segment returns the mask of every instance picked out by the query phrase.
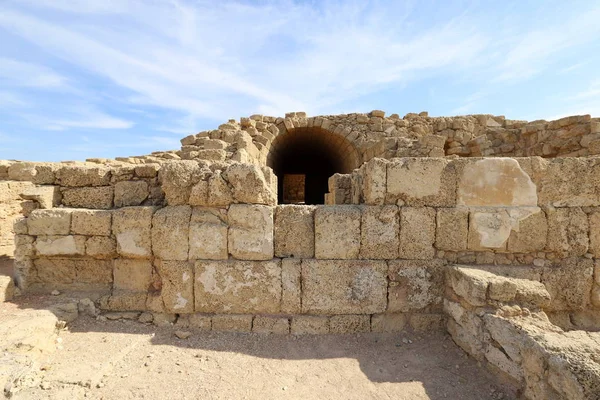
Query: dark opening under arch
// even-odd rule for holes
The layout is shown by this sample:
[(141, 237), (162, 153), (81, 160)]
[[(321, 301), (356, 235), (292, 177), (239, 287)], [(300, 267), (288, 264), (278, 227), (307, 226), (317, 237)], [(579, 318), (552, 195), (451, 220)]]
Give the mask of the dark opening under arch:
[(354, 145), (344, 137), (318, 128), (298, 128), (292, 131), (277, 136), (271, 145), (267, 161), (267, 165), (272, 168), (278, 179), (278, 203), (283, 204), (291, 201), (284, 201), (284, 185), (293, 182), (296, 186), (303, 179), (304, 204), (323, 204), (325, 195), (328, 191), (328, 180), (334, 173), (349, 173), (360, 165), (360, 157)]

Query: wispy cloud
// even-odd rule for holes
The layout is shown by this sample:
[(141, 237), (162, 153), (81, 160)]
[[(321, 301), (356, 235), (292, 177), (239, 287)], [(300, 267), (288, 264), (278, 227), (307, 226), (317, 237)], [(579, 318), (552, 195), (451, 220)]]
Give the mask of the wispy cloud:
[(66, 82), (65, 78), (48, 68), (30, 63), (21, 62), (16, 60), (0, 57), (0, 84), (7, 86), (16, 86), (42, 88), (52, 88), (63, 87)]

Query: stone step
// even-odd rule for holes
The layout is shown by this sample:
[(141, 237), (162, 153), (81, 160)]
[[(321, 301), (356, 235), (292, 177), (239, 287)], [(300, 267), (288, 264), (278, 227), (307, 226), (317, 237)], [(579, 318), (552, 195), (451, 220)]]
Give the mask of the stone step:
[(471, 305), (477, 307), (491, 306), (496, 307), (502, 304), (516, 304), (520, 306), (531, 308), (543, 308), (550, 303), (551, 297), (545, 286), (540, 282), (532, 280), (502, 276), (486, 270), (463, 265), (456, 265), (448, 268), (448, 284), (455, 294)]

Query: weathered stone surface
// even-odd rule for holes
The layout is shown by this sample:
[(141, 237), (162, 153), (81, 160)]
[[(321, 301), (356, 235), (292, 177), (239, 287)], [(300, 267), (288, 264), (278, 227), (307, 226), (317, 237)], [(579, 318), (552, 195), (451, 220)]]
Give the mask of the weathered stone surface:
[(296, 259), (284, 258), (281, 260), (282, 266), (282, 289), (281, 312), (289, 314), (297, 314), (301, 313), (301, 298), (302, 294), (301, 289), (301, 259)]
[(455, 194), (456, 188), (456, 175), (453, 165), (443, 158), (403, 158), (391, 161), (387, 166), (387, 188), (386, 203), (413, 206), (427, 206), (450, 207), (456, 204)]
[(360, 258), (365, 259), (393, 259), (398, 258), (400, 228), (398, 210), (397, 206), (367, 206), (362, 209)]
[(400, 237), (399, 258), (410, 259), (433, 259), (435, 252), (433, 245), (435, 241), (435, 222), (436, 212), (434, 208), (424, 207), (403, 207), (400, 211)]
[(333, 334), (364, 333), (371, 331), (370, 322), (370, 315), (336, 315), (331, 317), (330, 316), (329, 327), (329, 332)]
[(13, 299), (14, 293), (15, 288), (13, 280), (10, 276), (0, 275), (0, 304), (9, 301)]
[(290, 205), (280, 205), (275, 208), (274, 240), (275, 252), (275, 257), (314, 258), (315, 235), (314, 230), (314, 213), (316, 207), (312, 206)]
[(565, 208), (553, 209), (551, 208), (546, 211), (548, 222), (548, 234), (547, 249), (556, 253), (561, 257), (572, 256), (580, 256), (585, 254), (588, 250), (589, 243), (588, 234), (588, 219), (586, 214), (579, 208)]
[(589, 306), (590, 298), (590, 293), (593, 285), (594, 265), (594, 261), (589, 259), (575, 258), (566, 258), (558, 267), (547, 267), (543, 269), (542, 282), (546, 287), (551, 296), (551, 303), (546, 309), (550, 311), (571, 310), (584, 310)]
[(189, 249), (189, 229), (191, 214), (191, 206), (168, 206), (158, 210), (153, 214), (152, 221), (152, 249), (154, 256), (163, 260), (177, 260), (182, 261), (188, 259)]
[(104, 209), (111, 209), (113, 204), (114, 189), (110, 186), (102, 186), (100, 187), (88, 187), (66, 188), (62, 188), (62, 202), (65, 206), (77, 208)]
[(288, 318), (282, 317), (256, 316), (253, 321), (252, 331), (256, 333), (281, 334), (288, 334), (290, 331), (290, 323)]
[(467, 249), (468, 228), (468, 224), (469, 213), (467, 209), (447, 208), (439, 208), (437, 211), (436, 222), (435, 247), (440, 250), (457, 251), (463, 251)]
[(45, 210), (34, 210), (30, 215), (27, 220), (28, 231), (30, 235), (67, 235), (70, 233), (71, 221), (71, 216), (72, 210), (68, 209), (49, 209)]
[(536, 186), (528, 175), (521, 167), (516, 160), (508, 158), (487, 158), (476, 162), (466, 161), (458, 186), (457, 197), (457, 205), (485, 207), (537, 206), (538, 202)]
[(280, 261), (276, 260), (259, 262), (253, 261), (196, 261), (195, 266), (195, 297), (196, 301), (195, 308), (197, 312), (232, 313), (278, 313), (281, 309), (282, 283), (281, 279), (282, 273)]
[(312, 316), (308, 316), (298, 315), (292, 318), (291, 325), (291, 333), (296, 335), (311, 334), (325, 334), (329, 333), (329, 317)]
[(507, 246), (507, 242), (513, 226), (513, 222), (508, 210), (500, 208), (491, 208), (485, 211), (470, 212), (469, 225), (468, 248), (472, 250), (502, 249), (505, 250)]
[(161, 297), (166, 311), (173, 313), (192, 313), (194, 310), (194, 272), (193, 263), (186, 261), (177, 261), (155, 260), (154, 264), (162, 282)]
[(302, 260), (302, 312), (317, 314), (365, 314), (382, 312), (386, 309), (387, 297), (387, 282), (386, 278), (387, 266), (384, 261)]
[(98, 260), (65, 258), (42, 258), (34, 261), (35, 267), (37, 271), (37, 277), (41, 283), (50, 284), (46, 287), (57, 288), (67, 288), (73, 290), (90, 288), (90, 284), (99, 284), (104, 288), (108, 288), (113, 279), (113, 262), (108, 260)]
[(276, 193), (272, 191), (270, 186), (266, 180), (261, 169), (257, 165), (236, 163), (231, 165), (224, 171), (222, 175), (232, 189), (233, 198), (236, 202), (250, 204), (254, 204), (277, 205), (277, 197)]
[(360, 207), (346, 205), (326, 206), (318, 207), (315, 212), (315, 258), (320, 259), (355, 259), (359, 257), (360, 243), (360, 234), (361, 212)]
[(112, 231), (112, 211), (97, 210), (73, 209), (72, 212), (71, 229), (71, 233), (79, 235), (110, 236)]
[(252, 329), (253, 315), (216, 315), (212, 317), (212, 330), (222, 332), (250, 332)]
[(116, 183), (114, 189), (114, 203), (115, 207), (136, 206), (140, 205), (148, 198), (149, 190), (147, 182), (143, 181), (122, 181)]
[(72, 187), (104, 186), (109, 185), (111, 175), (110, 168), (104, 166), (94, 165), (66, 165), (61, 167), (55, 172), (57, 181), (61, 186)]
[(152, 264), (150, 260), (136, 259), (118, 259), (114, 261), (114, 277), (113, 288), (118, 291), (139, 292), (147, 293), (150, 288), (152, 283)]
[(372, 205), (381, 205), (385, 202), (387, 191), (387, 170), (389, 161), (382, 159), (376, 158), (365, 163), (362, 169), (363, 179), (363, 195), (365, 204)]
[(517, 227), (510, 234), (508, 242), (508, 251), (516, 253), (524, 253), (542, 251), (545, 249), (548, 232), (548, 226), (545, 213), (541, 210), (538, 212), (532, 214), (524, 219), (520, 220)]
[(228, 214), (229, 225), (228, 240), (228, 251), (234, 258), (242, 260), (268, 260), (272, 259), (274, 254), (273, 231), (273, 208), (268, 206), (239, 204), (234, 204), (230, 206)]
[(77, 236), (70, 235), (66, 236), (38, 236), (35, 243), (35, 248), (38, 255), (45, 256), (81, 256), (85, 254), (85, 246), (86, 238), (83, 236)]
[(193, 207), (191, 215), (189, 233), (189, 259), (194, 260), (198, 259), (215, 260), (228, 259), (228, 235), (227, 210), (223, 209), (203, 207)]
[[(600, 211), (593, 211), (589, 216), (589, 252), (593, 254), (596, 257), (600, 257)], [(600, 279), (597, 283), (600, 284)]]
[(85, 251), (86, 255), (93, 258), (104, 259), (111, 259), (117, 257), (116, 245), (116, 241), (113, 237), (97, 236), (92, 236), (87, 239), (85, 243)]
[(400, 314), (386, 313), (384, 314), (373, 314), (371, 321), (371, 331), (381, 333), (395, 333), (404, 331), (406, 327), (408, 318), (406, 314)]
[(61, 196), (60, 192), (59, 187), (55, 186), (36, 186), (27, 188), (20, 193), (21, 198), (34, 201), (39, 204), (39, 208), (44, 209), (49, 209), (60, 204), (61, 200)]
[(162, 188), (165, 194), (166, 201), (170, 205), (183, 205), (188, 204), (192, 187), (200, 181), (206, 178), (210, 175), (210, 170), (204, 169), (200, 166), (198, 162), (190, 160), (181, 160), (165, 163), (161, 168), (159, 172), (159, 179), (162, 183)]
[[(228, 185), (227, 181), (223, 178), (220, 170), (216, 170), (208, 179), (207, 186), (207, 201), (205, 205), (213, 207), (226, 207), (233, 203), (234, 201), (232, 188)], [(199, 203), (202, 191), (204, 186), (200, 183), (194, 187), (194, 197), (197, 198)]]
[(594, 157), (586, 158), (566, 157), (564, 158), (557, 158), (540, 162), (539, 173), (541, 177), (539, 200), (540, 205), (547, 205), (557, 207), (600, 206), (600, 159)]
[(416, 332), (428, 332), (426, 333), (445, 331), (446, 319), (443, 314), (431, 313), (416, 313), (410, 315), (409, 320), (409, 325), (412, 330)]
[(443, 270), (444, 264), (442, 260), (421, 261), (417, 260), (392, 260), (388, 262), (389, 266), (388, 275), (390, 282), (388, 293), (388, 306), (387, 311), (392, 312), (406, 312), (426, 309), (439, 308), (441, 307), (444, 288), (444, 277)]
[(113, 216), (113, 232), (117, 241), (117, 250), (120, 255), (129, 258), (148, 258), (152, 255), (151, 244), (151, 233), (152, 219), (155, 209), (154, 207), (127, 207), (114, 211)]

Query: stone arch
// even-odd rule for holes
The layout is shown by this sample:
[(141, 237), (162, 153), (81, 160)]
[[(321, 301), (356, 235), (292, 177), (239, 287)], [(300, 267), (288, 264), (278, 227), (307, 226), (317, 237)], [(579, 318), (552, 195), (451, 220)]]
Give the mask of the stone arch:
[(286, 201), (287, 186), (295, 179), (299, 182), (304, 178), (304, 184), (297, 183), (304, 187), (304, 203), (309, 204), (324, 204), (324, 195), (328, 192), (327, 181), (335, 173), (349, 173), (360, 166), (362, 162), (362, 157), (354, 145), (345, 137), (319, 127), (301, 127), (303, 128), (286, 129), (284, 133), (277, 135), (270, 144), (267, 159), (267, 166), (271, 167), (278, 178), (278, 203), (299, 202), (298, 197), (291, 201)]

